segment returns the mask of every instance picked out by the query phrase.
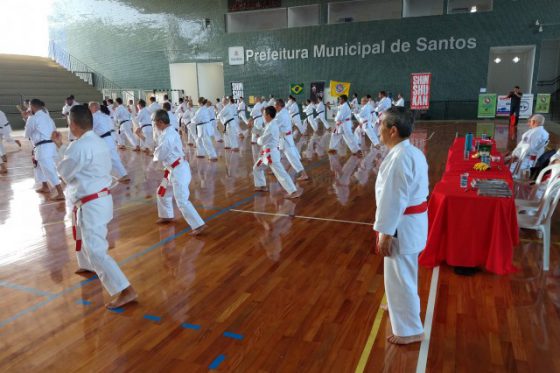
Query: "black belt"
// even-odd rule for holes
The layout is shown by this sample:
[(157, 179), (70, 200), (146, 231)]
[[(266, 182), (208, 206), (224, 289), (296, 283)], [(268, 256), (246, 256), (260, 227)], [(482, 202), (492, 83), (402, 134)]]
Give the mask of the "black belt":
[(100, 136), (102, 138), (104, 138), (112, 135), (110, 134), (115, 131), (113, 130), (109, 130), (111, 131), (108, 131)]
[(119, 122), (119, 126), (126, 122), (129, 122), (131, 120), (126, 120)]
[(235, 119), (233, 118), (231, 118), (225, 122), (224, 125), (224, 133), (226, 132), (227, 128), (227, 124)]
[(296, 116), (297, 115), (299, 115), (299, 112), (294, 114), (293, 113), (292, 118)]
[(34, 144), (35, 147), (45, 144), (49, 143), (53, 143), (53, 141), (51, 140), (44, 140), (40, 141), (38, 143)]
[(255, 120), (262, 117), (262, 115), (258, 115), (260, 116), (253, 117), (253, 120)]
[(144, 124), (142, 125), (141, 125), (140, 129), (150, 126), (150, 127), (153, 125), (149, 124)]

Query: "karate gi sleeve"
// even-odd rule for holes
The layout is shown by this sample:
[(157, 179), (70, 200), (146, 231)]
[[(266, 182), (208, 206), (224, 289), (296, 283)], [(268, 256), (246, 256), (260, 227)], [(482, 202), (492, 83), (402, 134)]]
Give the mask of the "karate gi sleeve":
[(404, 211), (408, 206), (409, 187), (412, 180), (412, 176), (410, 170), (410, 166), (404, 162), (395, 162), (391, 167), (386, 177), (384, 186), (380, 194), (380, 198), (376, 201), (377, 205), (376, 220), (374, 224), (374, 230), (381, 233), (393, 236), (396, 232), (399, 223)]
[(262, 145), (266, 144), (270, 143), (271, 140), (273, 135), (271, 132), (270, 124), (266, 126), (262, 135), (257, 140), (257, 144), (260, 146), (264, 146)]
[(161, 142), (155, 147), (154, 154), (153, 160), (156, 162), (159, 161), (163, 161), (168, 158), (171, 149), (171, 145), (168, 139), (160, 134), (160, 138), (157, 139)]
[(65, 151), (62, 159), (59, 163), (57, 168), (59, 174), (62, 178), (67, 184), (71, 182), (75, 177), (76, 174), (81, 171), (81, 170), (86, 163), (86, 160), (82, 154), (78, 152), (75, 146), (68, 146)]
[(540, 149), (543, 149), (545, 145), (548, 140), (548, 136), (546, 132), (544, 131), (540, 131), (534, 134), (533, 135), (529, 140), (530, 148), (530, 152), (533, 153), (538, 153)]

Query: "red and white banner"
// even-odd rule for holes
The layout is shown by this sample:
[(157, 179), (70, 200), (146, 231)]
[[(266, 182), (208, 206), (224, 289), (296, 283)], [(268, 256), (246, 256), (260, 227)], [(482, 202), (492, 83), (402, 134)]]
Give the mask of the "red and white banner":
[(431, 81), (432, 73), (411, 73), (411, 110), (425, 110), (429, 108)]

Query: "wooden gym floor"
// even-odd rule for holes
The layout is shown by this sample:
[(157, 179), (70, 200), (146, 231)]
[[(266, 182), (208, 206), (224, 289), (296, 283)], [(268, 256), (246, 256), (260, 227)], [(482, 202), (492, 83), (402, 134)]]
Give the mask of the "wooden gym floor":
[[(190, 186), (191, 199), (210, 227), (204, 236), (193, 238), (183, 218), (172, 224), (158, 227), (154, 193), (162, 174), (147, 155), (120, 151), (133, 183), (114, 187), (115, 215), (109, 229), (110, 251), (140, 294), (139, 302), (114, 313), (103, 308), (108, 296), (97, 279), (75, 275), (76, 264), (68, 214), (70, 206), (49, 201), (34, 192), (28, 141), (21, 152), (9, 144), (9, 175), (0, 177), (0, 372), (125, 372), (203, 372), (211, 370), (238, 372), (412, 372), (530, 371), (545, 372), (560, 371), (560, 221), (558, 212), (554, 218), (550, 273), (542, 273), (542, 243), (534, 233), (521, 232), (521, 243), (515, 250), (515, 263), (521, 271), (505, 277), (481, 272), (472, 277), (459, 277), (447, 266), (432, 270), (420, 267), (419, 289), (428, 339), (422, 344), (400, 347), (385, 342), (390, 329), (388, 317), (379, 307), (384, 297), (382, 257), (373, 255), (374, 182), (381, 155), (367, 151), (363, 159), (325, 154), (328, 135), (299, 141), (311, 182), (300, 183), (305, 190), (301, 200), (284, 200), (279, 185), (273, 181), (270, 194), (253, 193), (251, 145), (246, 138), (241, 153), (225, 152), (219, 143), (220, 160), (216, 163), (196, 159), (189, 150), (193, 179)], [(423, 145), (429, 162), (431, 187), (440, 179), (448, 150), (456, 132), (476, 131), (476, 122), (434, 122), (418, 124), (414, 142)], [(508, 125), (496, 124), (496, 137), (502, 150), (514, 147), (518, 134), (508, 132)], [(560, 144), (559, 137), (552, 134), (551, 143)]]

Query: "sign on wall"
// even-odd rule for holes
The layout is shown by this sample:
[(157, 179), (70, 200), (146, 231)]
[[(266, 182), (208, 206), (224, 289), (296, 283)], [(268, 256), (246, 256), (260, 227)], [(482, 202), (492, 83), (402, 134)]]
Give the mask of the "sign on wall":
[(537, 94), (535, 113), (548, 113), (550, 110), (551, 94)]
[(244, 52), (244, 47), (242, 46), (234, 46), (228, 48), (228, 51), (229, 65), (242, 65), (245, 63)]
[(430, 94), (431, 84), (431, 73), (411, 73), (411, 110), (425, 110), (429, 109)]
[(310, 86), (310, 100), (313, 101), (318, 97), (324, 97), (325, 82), (312, 82)]
[(243, 90), (243, 83), (241, 82), (232, 82), (231, 85), (232, 91), (232, 95), (235, 100), (237, 100), (244, 95)]
[(510, 99), (508, 95), (499, 95), (497, 99), (497, 105), (496, 116), (499, 117), (507, 117), (510, 115), (511, 97)]
[(338, 97), (342, 95), (344, 95), (349, 96), (350, 92), (350, 83), (346, 82), (332, 81), (331, 79), (330, 84), (330, 95), (333, 97)]
[(523, 118), (525, 119), (530, 117), (533, 113), (533, 105), (534, 95), (532, 94), (523, 94), (521, 98), (519, 118)]
[(299, 95), (303, 92), (304, 88), (304, 84), (302, 83), (294, 83), (290, 85), (290, 93), (293, 95)]
[(478, 107), (478, 118), (494, 118), (496, 114), (496, 108), (497, 98), (496, 94), (492, 93), (487, 93), (483, 94), (479, 94)]

